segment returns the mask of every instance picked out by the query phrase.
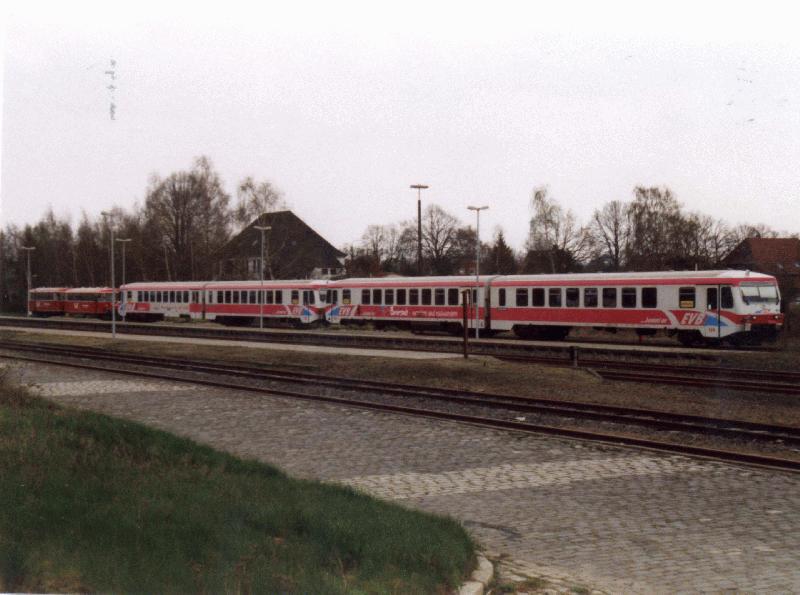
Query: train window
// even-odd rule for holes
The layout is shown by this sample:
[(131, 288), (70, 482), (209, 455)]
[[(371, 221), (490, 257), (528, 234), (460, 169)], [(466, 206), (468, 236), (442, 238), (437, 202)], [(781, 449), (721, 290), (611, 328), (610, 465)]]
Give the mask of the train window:
[(397, 289), (396, 301), (398, 305), (406, 305), (406, 301), (407, 291), (406, 289)]
[(409, 292), (409, 305), (418, 305), (419, 303), (419, 289), (410, 289)]
[(299, 303), (299, 291), (297, 290), (291, 290), (291, 296), (290, 294), (291, 304), (296, 305)]
[(274, 293), (272, 290), (268, 290), (264, 292), (265, 303), (268, 304), (273, 304), (274, 302)]
[(679, 287), (679, 308), (686, 309), (691, 309), (695, 307), (696, 299), (695, 291), (695, 287)]
[(535, 307), (545, 307), (545, 292), (544, 288), (533, 288), (531, 291), (531, 305)]
[(448, 288), (448, 305), (458, 305), (459, 301), (459, 292), (458, 288)]
[(422, 305), (431, 305), (432, 301), (432, 291), (429, 287), (424, 289), (422, 289), (422, 293), (421, 300)]
[(275, 304), (282, 304), (283, 302), (283, 290), (275, 290), (274, 301)]
[(602, 306), (605, 308), (617, 308), (617, 288), (603, 288), (602, 293)]
[(361, 293), (361, 303), (367, 305), (371, 304), (371, 294), (369, 289), (363, 289)]
[(373, 305), (380, 305), (382, 302), (382, 290), (380, 289), (373, 289), (372, 292), (372, 299)]
[(189, 295), (190, 292), (189, 291), (185, 291), (183, 292), (184, 298), (184, 303), (188, 303), (190, 302)]
[(621, 300), (623, 308), (636, 308), (637, 296), (637, 292), (636, 288), (622, 288), (621, 293)]
[(223, 292), (224, 294), (224, 298), (223, 303), (227, 304), (231, 303), (231, 291), (228, 290)]
[(234, 291), (232, 292), (233, 296), (233, 302), (234, 304), (238, 304), (239, 303), (240, 293), (239, 291)]
[(394, 305), (394, 289), (386, 289), (384, 293), (385, 303), (385, 305), (390, 305), (388, 306)]
[(442, 288), (435, 288), (434, 293), (435, 305), (445, 305), (445, 290)]
[(349, 289), (343, 289), (342, 292), (342, 303), (346, 305), (352, 304), (351, 303), (351, 290)]
[(306, 290), (304, 291), (303, 292), (303, 304), (315, 304), (315, 292)]
[(584, 290), (583, 301), (584, 307), (591, 308), (598, 306), (598, 288), (585, 288)]
[(528, 307), (528, 290), (525, 288), (516, 288), (516, 307)]
[(506, 292), (505, 288), (500, 288), (498, 291), (498, 306), (501, 307), (505, 307), (506, 305)]
[(175, 296), (175, 291), (170, 291), (169, 294), (169, 302), (173, 303), (176, 301)]
[(255, 301), (251, 302), (250, 301), (250, 292), (246, 291), (242, 291), (241, 300), (243, 304), (251, 303), (255, 303)]
[(657, 287), (643, 287), (642, 290), (642, 308), (658, 308), (657, 297)]
[(183, 292), (179, 291), (175, 294), (177, 304), (178, 303), (182, 303), (183, 301)]
[(258, 300), (256, 291), (250, 291), (250, 295), (249, 300), (251, 304), (259, 303), (258, 302)]
[(478, 301), (477, 294), (477, 290), (475, 289), (474, 288), (471, 292), (471, 302), (472, 304), (476, 304)]
[(548, 292), (549, 304), (550, 307), (561, 307), (562, 300), (561, 299), (561, 288), (550, 288)]
[(734, 307), (733, 294), (731, 286), (723, 286), (721, 289), (721, 307), (724, 308), (729, 309)]
[(580, 303), (580, 290), (577, 288), (566, 288), (566, 307), (579, 307)]
[(706, 306), (707, 310), (716, 310), (718, 307), (718, 291), (716, 287), (712, 288), (707, 288), (707, 295)]

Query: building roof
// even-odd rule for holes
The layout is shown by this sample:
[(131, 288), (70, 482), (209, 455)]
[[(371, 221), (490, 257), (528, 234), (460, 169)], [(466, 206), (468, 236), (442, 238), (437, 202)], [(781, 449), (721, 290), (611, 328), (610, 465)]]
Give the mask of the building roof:
[(725, 265), (738, 268), (746, 268), (774, 274), (800, 275), (800, 238), (747, 238), (734, 248), (724, 260)]
[(222, 259), (236, 259), (259, 258), (261, 254), (261, 231), (255, 226), (271, 228), (264, 233), (266, 263), (272, 267), (275, 278), (287, 278), (307, 276), (313, 269), (318, 267), (331, 268), (342, 267), (341, 259), (347, 256), (332, 245), (292, 212), (287, 210), (262, 214), (235, 236), (221, 249)]

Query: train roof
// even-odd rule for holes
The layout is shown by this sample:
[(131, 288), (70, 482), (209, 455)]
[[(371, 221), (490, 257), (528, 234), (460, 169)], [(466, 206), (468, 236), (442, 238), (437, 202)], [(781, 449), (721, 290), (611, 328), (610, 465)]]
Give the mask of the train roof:
[(131, 290), (146, 289), (162, 290), (167, 289), (185, 290), (192, 289), (201, 289), (208, 283), (203, 281), (185, 282), (179, 282), (141, 282), (129, 283), (121, 286), (121, 289)]
[(109, 287), (80, 287), (78, 288), (69, 288), (64, 291), (64, 293), (75, 294), (79, 294), (86, 293), (84, 294), (99, 293), (110, 293), (113, 291), (117, 291)]
[[(437, 286), (475, 286), (477, 277), (473, 276), (440, 276), (432, 277), (428, 276), (418, 277), (397, 277), (393, 276), (387, 277), (353, 278), (348, 278), (330, 282), (328, 287), (335, 288), (363, 287), (422, 286), (430, 287)], [(481, 275), (478, 283), (483, 284), (498, 277), (495, 275)]]
[(45, 292), (50, 293), (59, 293), (64, 292), (70, 288), (60, 287), (38, 287), (30, 289), (30, 293), (36, 293), (40, 292), (45, 293)]
[(261, 287), (268, 288), (278, 288), (282, 289), (289, 288), (313, 288), (326, 286), (329, 282), (326, 280), (300, 279), (302, 280), (266, 280), (262, 281), (256, 280), (241, 280), (208, 282), (204, 285), (206, 289), (250, 289), (255, 290)]
[(684, 282), (692, 284), (737, 283), (748, 280), (757, 281), (775, 281), (774, 277), (765, 274), (749, 271), (727, 269), (729, 270), (682, 271), (625, 272), (527, 275), (511, 275), (497, 277), (493, 284), (499, 286), (507, 286), (521, 283), (526, 284), (568, 283), (589, 284), (618, 284), (628, 282), (642, 283), (647, 282), (666, 284), (676, 284)]

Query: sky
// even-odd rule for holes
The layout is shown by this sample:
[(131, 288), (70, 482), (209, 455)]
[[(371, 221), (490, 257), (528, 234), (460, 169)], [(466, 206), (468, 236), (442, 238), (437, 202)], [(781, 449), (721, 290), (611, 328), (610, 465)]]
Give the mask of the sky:
[[(481, 235), (485, 242), (501, 227), (510, 245), (521, 250), (527, 236), (532, 188), (547, 185), (551, 196), (585, 222), (608, 200), (630, 200), (635, 185), (668, 186), (687, 209), (736, 223), (764, 223), (780, 230), (800, 233), (800, 39), (795, 30), (797, 16), (790, 3), (674, 2), (650, 6), (645, 2), (418, 2), (192, 3), (147, 1), (119, 9), (109, 2), (14, 2), (0, 12), (2, 56), (2, 137), (0, 179), (0, 225), (36, 222), (50, 208), (77, 223), (83, 211), (94, 217), (106, 208), (143, 202), (150, 177), (189, 168), (197, 155), (209, 157), (235, 201), (236, 184), (247, 176), (273, 182), (294, 212), (336, 246), (358, 242), (368, 225), (415, 220), (417, 194), (409, 185), (423, 183), (422, 207), (435, 202), (470, 225), (476, 220), (468, 205), (489, 205), (481, 214)], [(108, 88), (112, 58), (115, 62), (113, 99)]]

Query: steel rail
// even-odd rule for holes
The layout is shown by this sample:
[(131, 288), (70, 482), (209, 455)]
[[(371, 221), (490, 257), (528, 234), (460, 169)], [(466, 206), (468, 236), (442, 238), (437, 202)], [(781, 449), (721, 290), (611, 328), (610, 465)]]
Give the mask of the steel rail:
[[(275, 372), (241, 366), (230, 366), (160, 358), (153, 358), (120, 354), (99, 358), (116, 363), (173, 368), (187, 371), (207, 373), (246, 374), (248, 379), (273, 380), (309, 383), (349, 390), (368, 390), (419, 398), (443, 400), (479, 406), (486, 406), (587, 419), (597, 419), (620, 424), (636, 424), (660, 430), (698, 432), (704, 435), (714, 435), (764, 441), (780, 440), (784, 444), (800, 444), (800, 430), (790, 427), (658, 412), (651, 410), (639, 410), (601, 405), (589, 405), (582, 403), (560, 403), (547, 400), (442, 389), (339, 378), (330, 378), (311, 374), (297, 376), (296, 372)], [(68, 349), (50, 349), (48, 354), (69, 357), (94, 357), (99, 355), (85, 348), (70, 354)], [(299, 394), (278, 390), (261, 388), (270, 393), (294, 396)], [(74, 364), (79, 367), (86, 366), (92, 369), (108, 369), (94, 364)], [(14, 355), (1, 357), (29, 359)], [(46, 359), (48, 363), (63, 363)], [(139, 372), (123, 371), (134, 375)], [(153, 375), (149, 371), (141, 375)], [(611, 434), (617, 439), (621, 435)], [(357, 399), (356, 403), (365, 403)], [(574, 430), (586, 434), (595, 434)]]

